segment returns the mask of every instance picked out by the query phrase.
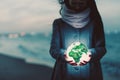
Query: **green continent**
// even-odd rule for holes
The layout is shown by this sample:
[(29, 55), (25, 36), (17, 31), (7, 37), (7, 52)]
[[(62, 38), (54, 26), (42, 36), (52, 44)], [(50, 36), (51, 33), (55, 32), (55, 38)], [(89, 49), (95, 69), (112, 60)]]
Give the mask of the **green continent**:
[(79, 50), (80, 48), (82, 53), (83, 52), (87, 54), (88, 50), (86, 46), (82, 43), (81, 42)]
[(73, 47), (69, 53), (69, 56), (73, 58), (77, 64), (77, 62), (79, 62), (81, 57), (83, 53), (86, 53), (87, 55), (87, 51), (88, 51), (86, 46), (85, 45), (81, 43), (81, 44)]

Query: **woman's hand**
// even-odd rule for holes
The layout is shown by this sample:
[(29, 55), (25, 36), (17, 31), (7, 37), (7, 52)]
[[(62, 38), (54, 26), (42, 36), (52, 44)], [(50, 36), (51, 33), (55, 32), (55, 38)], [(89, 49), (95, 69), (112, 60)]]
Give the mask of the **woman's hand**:
[[(80, 64), (79, 65), (81, 66), (85, 65), (90, 61), (91, 57), (91, 52), (86, 53), (88, 54), (83, 54), (80, 60)], [(77, 66), (78, 64), (73, 61), (74, 60), (69, 60), (66, 54), (64, 54), (64, 59), (65, 57), (66, 62), (74, 66)]]
[(80, 60), (80, 64), (78, 65), (82, 66), (85, 65), (90, 61), (91, 57), (91, 52), (86, 53), (88, 54), (83, 54)]
[(77, 62), (76, 64), (73, 60), (68, 60), (68, 56), (67, 58), (66, 54), (64, 54), (64, 59), (65, 57), (66, 62), (74, 66), (77, 66)]

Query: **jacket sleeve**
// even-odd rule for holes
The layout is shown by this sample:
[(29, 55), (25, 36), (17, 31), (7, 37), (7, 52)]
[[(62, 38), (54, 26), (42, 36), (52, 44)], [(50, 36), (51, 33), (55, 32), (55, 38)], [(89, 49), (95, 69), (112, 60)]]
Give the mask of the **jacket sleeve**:
[(50, 51), (49, 49), (50, 54), (53, 58), (57, 60), (59, 58), (60, 58), (64, 59), (64, 55), (63, 57), (65, 50), (63, 49), (61, 49), (61, 41), (60, 37), (61, 39), (60, 34), (60, 29), (58, 23), (58, 22), (56, 19), (53, 23), (53, 27), (52, 36), (50, 47)]
[(101, 59), (105, 54), (106, 53), (105, 42), (105, 38), (103, 26), (95, 26), (93, 33), (93, 48), (89, 49), (89, 50), (92, 54), (91, 62), (92, 61), (97, 61)]

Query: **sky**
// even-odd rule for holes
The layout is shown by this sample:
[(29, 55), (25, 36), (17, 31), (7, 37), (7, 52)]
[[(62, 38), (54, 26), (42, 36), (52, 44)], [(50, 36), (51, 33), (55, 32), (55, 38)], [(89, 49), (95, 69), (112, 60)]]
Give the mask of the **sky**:
[[(52, 24), (53, 20), (60, 17), (59, 12), (60, 6), (57, 2), (57, 0), (0, 0), (0, 33), (19, 32), (50, 32), (52, 28)], [(120, 0), (96, 0), (96, 1), (98, 8), (99, 11), (102, 17), (104, 25), (106, 31), (120, 31), (120, 14), (119, 16), (120, 12)]]

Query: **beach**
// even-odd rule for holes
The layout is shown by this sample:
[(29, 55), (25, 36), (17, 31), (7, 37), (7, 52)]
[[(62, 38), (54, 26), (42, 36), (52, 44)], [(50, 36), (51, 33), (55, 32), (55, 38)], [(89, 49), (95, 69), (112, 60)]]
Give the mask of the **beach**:
[[(55, 60), (50, 56), (49, 52), (50, 44), (50, 40), (51, 34), (46, 36), (47, 35), (39, 33), (34, 35), (28, 34), (24, 35), (26, 36), (14, 38), (9, 38), (7, 35), (9, 34), (3, 34), (0, 38), (0, 80), (50, 80), (51, 75), (53, 67), (54, 67)], [(120, 33), (107, 33), (106, 36), (106, 46), (107, 52), (103, 58), (101, 59), (101, 63), (103, 74), (103, 76), (104, 80), (119, 80), (120, 78), (120, 58), (119, 50), (120, 44), (119, 46), (120, 40), (120, 36), (119, 38)]]
[(32, 64), (26, 63), (24, 60), (8, 56), (2, 55), (0, 53), (0, 80), (50, 80), (50, 77), (52, 72), (52, 68), (42, 65)]

